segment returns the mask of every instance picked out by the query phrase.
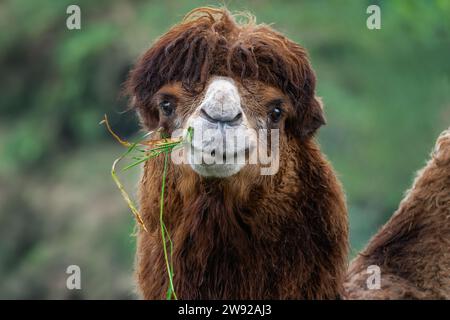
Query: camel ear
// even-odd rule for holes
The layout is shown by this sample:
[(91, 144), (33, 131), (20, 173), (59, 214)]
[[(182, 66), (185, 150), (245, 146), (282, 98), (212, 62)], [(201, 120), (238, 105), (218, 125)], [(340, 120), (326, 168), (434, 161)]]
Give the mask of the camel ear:
[(313, 96), (307, 102), (299, 103), (296, 107), (296, 112), (295, 116), (287, 119), (286, 126), (289, 131), (293, 133), (293, 135), (302, 139), (306, 139), (313, 136), (318, 129), (323, 125), (327, 123), (326, 122), (324, 115), (322, 102), (320, 98)]
[(301, 54), (299, 60), (303, 62), (297, 70), (298, 78), (301, 79), (301, 84), (293, 84), (289, 91), (295, 110), (295, 114), (289, 119), (287, 119), (287, 126), (295, 136), (303, 139), (307, 139), (313, 136), (317, 129), (326, 123), (324, 115), (322, 102), (320, 98), (316, 96), (315, 90), (316, 86), (316, 75), (309, 62), (302, 51), (303, 57)]
[(301, 138), (307, 138), (313, 135), (321, 126), (327, 124), (324, 116), (322, 100), (318, 97), (314, 96), (311, 99), (304, 113), (303, 112), (302, 122), (300, 126), (300, 134)]

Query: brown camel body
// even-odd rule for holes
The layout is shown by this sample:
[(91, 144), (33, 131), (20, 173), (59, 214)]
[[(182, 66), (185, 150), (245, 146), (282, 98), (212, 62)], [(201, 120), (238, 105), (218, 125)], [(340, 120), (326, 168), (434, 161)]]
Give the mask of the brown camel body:
[[(426, 297), (431, 291), (437, 297), (448, 297), (448, 266), (449, 222), (448, 214), (449, 184), (448, 160), (432, 160), (420, 176), (399, 211), (352, 266), (345, 294), (344, 283), (347, 270), (348, 238), (347, 214), (344, 194), (331, 166), (322, 154), (314, 140), (314, 133), (325, 122), (320, 101), (315, 95), (315, 76), (304, 49), (267, 26), (255, 24), (252, 19), (239, 25), (225, 9), (200, 8), (192, 12), (179, 24), (170, 29), (142, 56), (131, 73), (126, 87), (146, 131), (158, 128), (168, 135), (179, 129), (184, 129), (192, 123), (202, 123), (211, 126), (223, 125), (279, 131), (279, 169), (274, 175), (260, 175), (260, 164), (224, 167), (186, 164), (176, 165), (169, 163), (164, 204), (164, 221), (173, 243), (173, 254), (169, 260), (173, 264), (174, 288), (179, 299), (320, 299), (380, 297)], [(149, 232), (139, 229), (137, 255), (137, 277), (139, 289), (145, 299), (164, 299), (169, 285), (160, 229), (160, 194), (163, 158), (146, 162), (140, 186), (140, 210)], [(367, 276), (364, 272), (367, 264), (378, 264), (382, 269), (382, 290), (379, 296), (361, 289)], [(415, 286), (404, 291), (412, 281)]]
[[(423, 169), (419, 171), (413, 185), (392, 217), (372, 239), (365, 250), (358, 255), (351, 264), (345, 285), (347, 298), (352, 299), (450, 299), (450, 129), (443, 132), (439, 138), (431, 158)], [(370, 290), (367, 285), (368, 274), (367, 269), (371, 264), (380, 267), (381, 283), (380, 289)]]

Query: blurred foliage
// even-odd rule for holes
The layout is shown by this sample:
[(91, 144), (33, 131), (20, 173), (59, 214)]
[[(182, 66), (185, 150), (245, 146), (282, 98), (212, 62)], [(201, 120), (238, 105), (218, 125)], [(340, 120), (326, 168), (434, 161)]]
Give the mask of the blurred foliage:
[[(140, 53), (150, 46), (151, 42), (196, 6), (215, 4), (210, 1), (87, 1), (15, 0), (0, 2), (0, 188), (0, 298), (134, 298), (132, 275), (134, 249), (133, 220), (109, 176), (109, 165), (120, 150), (98, 124), (104, 113), (109, 113), (113, 126), (124, 136), (130, 136), (138, 130), (135, 115), (125, 111), (126, 99), (119, 94), (128, 71)], [(438, 133), (450, 125), (450, 2), (445, 0), (427, 1), (281, 1), (226, 1), (227, 7), (233, 10), (247, 10), (255, 14), (259, 22), (270, 23), (307, 48), (318, 77), (318, 94), (323, 97), (328, 123), (320, 132), (319, 142), (338, 172), (348, 196), (353, 253), (362, 248), (369, 238), (392, 214), (412, 180), (414, 171), (422, 167)], [(70, 291), (65, 288), (65, 268), (71, 264), (80, 265), (82, 272), (82, 291)], [(82, 30), (71, 30), (65, 28), (68, 4), (79, 4), (82, 15)], [(382, 16), (382, 30), (368, 30), (366, 9), (369, 4), (380, 4)], [(127, 181), (131, 191), (138, 178), (137, 173)]]

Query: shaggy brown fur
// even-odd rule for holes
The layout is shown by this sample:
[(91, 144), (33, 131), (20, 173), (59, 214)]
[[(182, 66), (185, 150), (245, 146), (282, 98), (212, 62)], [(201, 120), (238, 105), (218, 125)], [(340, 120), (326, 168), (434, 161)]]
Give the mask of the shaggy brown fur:
[[(162, 36), (142, 57), (131, 74), (127, 87), (146, 129), (162, 127), (169, 133), (178, 125), (157, 110), (158, 95), (170, 93), (177, 101), (177, 115), (184, 119), (192, 112), (211, 76), (219, 75), (233, 78), (243, 93), (244, 104), (250, 114), (261, 114), (263, 102), (275, 94), (285, 100), (287, 113), (280, 127), (280, 169), (275, 176), (261, 176), (256, 166), (247, 166), (234, 176), (221, 179), (203, 178), (184, 165), (170, 165), (167, 182), (164, 219), (173, 241), (174, 286), (179, 299), (302, 299), (332, 299), (340, 297), (347, 264), (347, 218), (344, 195), (330, 165), (324, 158), (313, 139), (313, 134), (324, 121), (320, 104), (315, 95), (315, 77), (305, 52), (301, 47), (266, 26), (252, 23), (238, 24), (226, 10), (200, 8), (189, 14), (185, 20)], [(162, 158), (145, 164), (140, 190), (141, 213), (150, 232), (139, 231), (137, 258), (137, 277), (140, 290), (145, 299), (165, 299), (168, 282), (159, 227), (159, 201), (161, 182)]]
[[(442, 134), (438, 140), (432, 158), (418, 174), (412, 187), (389, 222), (374, 236), (367, 247), (351, 264), (345, 287), (348, 299), (450, 299), (450, 129)], [(368, 290), (366, 284), (367, 275), (366, 270), (369, 265), (378, 265), (381, 269), (381, 290)]]

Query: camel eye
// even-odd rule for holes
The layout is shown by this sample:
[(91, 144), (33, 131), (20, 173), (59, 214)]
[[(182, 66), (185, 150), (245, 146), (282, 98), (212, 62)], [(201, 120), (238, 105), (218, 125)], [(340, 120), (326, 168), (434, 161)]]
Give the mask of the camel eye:
[(174, 106), (172, 102), (167, 100), (162, 100), (164, 101), (160, 102), (159, 107), (160, 107), (162, 111), (165, 116), (171, 116), (174, 110)]
[(270, 120), (274, 123), (278, 123), (280, 121), (282, 114), (282, 109), (278, 107), (274, 107), (276, 108), (273, 108), (269, 115)]

